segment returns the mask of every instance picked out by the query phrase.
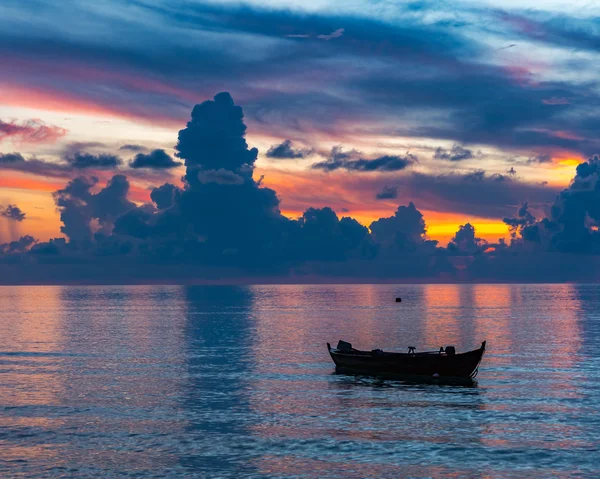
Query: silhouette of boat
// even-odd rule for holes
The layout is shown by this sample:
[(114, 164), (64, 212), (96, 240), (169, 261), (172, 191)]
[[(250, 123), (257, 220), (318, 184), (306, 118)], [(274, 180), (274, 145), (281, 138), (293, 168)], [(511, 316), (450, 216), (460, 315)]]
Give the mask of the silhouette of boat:
[(451, 378), (474, 379), (477, 375), (479, 366), (486, 347), (486, 341), (484, 341), (479, 349), (457, 354), (453, 346), (448, 346), (437, 351), (423, 352), (416, 352), (414, 347), (409, 347), (408, 353), (385, 352), (379, 349), (368, 351), (355, 350), (350, 343), (340, 340), (336, 348), (327, 343), (329, 353), (336, 366), (337, 372), (382, 376), (405, 377), (422, 377), (447, 379)]

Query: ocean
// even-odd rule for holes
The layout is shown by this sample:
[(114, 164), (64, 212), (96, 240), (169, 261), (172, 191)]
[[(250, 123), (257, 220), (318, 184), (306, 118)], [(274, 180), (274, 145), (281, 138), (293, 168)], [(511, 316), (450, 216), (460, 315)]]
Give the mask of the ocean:
[[(53, 286), (0, 287), (0, 478), (112, 477), (285, 478), (600, 478), (600, 285), (561, 285), (337, 285), (211, 286)], [(459, 351), (475, 349), (486, 339), (488, 347), (475, 385), (424, 384), (336, 374), (325, 345), (341, 338), (360, 348), (405, 351), (409, 345), (423, 351), (453, 344)]]

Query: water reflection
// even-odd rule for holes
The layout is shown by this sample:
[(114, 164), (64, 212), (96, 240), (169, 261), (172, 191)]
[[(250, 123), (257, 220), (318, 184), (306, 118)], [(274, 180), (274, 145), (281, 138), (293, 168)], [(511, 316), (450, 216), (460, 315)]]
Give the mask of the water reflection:
[(252, 419), (248, 412), (250, 381), (248, 377), (252, 370), (253, 318), (250, 312), (253, 299), (253, 292), (247, 287), (210, 287), (190, 286), (185, 289), (187, 311), (185, 329), (188, 381), (182, 405), (191, 419), (187, 427), (190, 438), (195, 444), (194, 449), (180, 457), (181, 465), (198, 473), (210, 473), (219, 470), (224, 474), (235, 471), (249, 473), (252, 465), (240, 460), (241, 452), (249, 444), (247, 422)]
[[(0, 401), (2, 458), (0, 476), (73, 477), (387, 477), (480, 477), (493, 478), (599, 477), (594, 451), (600, 450), (600, 421), (596, 413), (600, 394), (600, 287), (593, 285), (447, 285), (321, 286), (0, 288)], [(475, 387), (414, 383), (335, 374), (324, 343), (345, 339), (364, 349), (402, 350), (410, 344), (424, 350), (454, 343), (460, 351), (473, 348), (486, 338), (489, 346)]]

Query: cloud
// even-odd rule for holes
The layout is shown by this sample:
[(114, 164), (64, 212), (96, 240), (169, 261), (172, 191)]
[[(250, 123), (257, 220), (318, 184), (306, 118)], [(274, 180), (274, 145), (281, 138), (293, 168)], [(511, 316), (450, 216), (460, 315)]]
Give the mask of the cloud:
[(436, 148), (434, 156), (435, 159), (447, 160), (452, 161), (460, 161), (468, 159), (472, 159), (474, 156), (472, 150), (467, 149), (459, 145), (454, 145), (450, 150), (444, 149), (440, 147)]
[(415, 251), (420, 249), (424, 246), (429, 247), (435, 247), (436, 242), (426, 240), (426, 226), (422, 213), (416, 207), (414, 203), (410, 202), (407, 206), (399, 206), (393, 216), (386, 218), (381, 218), (371, 223), (369, 227), (375, 241), (391, 249), (398, 251)]
[(92, 232), (90, 224), (91, 220), (91, 213), (88, 204), (92, 197), (91, 189), (97, 181), (97, 179), (90, 180), (84, 177), (80, 177), (73, 180), (64, 188), (55, 192), (53, 195), (57, 207), (60, 212), (60, 218), (62, 222), (61, 231), (72, 241), (76, 242), (89, 243), (92, 237)]
[(544, 163), (548, 163), (552, 161), (552, 159), (551, 155), (547, 154), (539, 154), (529, 159), (533, 161), (531, 162)]
[(124, 151), (140, 152), (147, 151), (147, 149), (145, 146), (137, 144), (125, 144), (120, 147), (119, 150)]
[(561, 97), (551, 97), (553, 98), (543, 99), (542, 102), (547, 105), (566, 105), (570, 104), (569, 100), (567, 98)]
[(174, 205), (176, 195), (182, 191), (179, 188), (169, 183), (166, 183), (159, 187), (153, 188), (150, 195), (152, 200), (156, 205), (156, 207), (160, 210), (168, 209)]
[(89, 149), (103, 148), (107, 148), (107, 145), (101, 142), (95, 141), (78, 141), (74, 142), (70, 142), (62, 146), (62, 156), (63, 158), (78, 154)]
[[(253, 179), (253, 168), (258, 152), (255, 148), (249, 148), (244, 138), (246, 129), (241, 108), (235, 104), (229, 93), (219, 93), (214, 99), (195, 106), (186, 128), (179, 132), (179, 141), (176, 147), (178, 157), (185, 161), (186, 169), (183, 190), (167, 184), (153, 190), (151, 196), (159, 210), (145, 206), (132, 209), (116, 221), (114, 230), (117, 235), (142, 240), (144, 245), (137, 246), (147, 255), (161, 255), (162, 261), (178, 260), (219, 264), (233, 263), (241, 267), (283, 267), (290, 258), (281, 252), (288, 247), (282, 236), (294, 237), (290, 230), (295, 223), (282, 216), (279, 210), (279, 201), (273, 190), (263, 187)], [(274, 262), (267, 259), (283, 254), (281, 261)]]
[[(513, 153), (555, 147), (590, 155), (598, 151), (598, 107), (600, 102), (591, 61), (557, 53), (540, 69), (537, 62), (521, 62), (518, 68), (503, 61), (491, 61), (487, 25), (495, 25), (494, 37), (505, 46), (517, 36), (544, 31), (527, 44), (531, 55), (543, 60), (548, 48), (585, 48), (589, 53), (597, 43), (593, 18), (586, 21), (563, 14), (555, 21), (531, 10), (513, 16), (483, 6), (427, 4), (417, 9), (410, 3), (395, 6), (393, 16), (380, 14), (386, 8), (353, 14), (322, 10), (309, 13), (294, 10), (201, 2), (167, 7), (159, 3), (138, 3), (140, 16), (122, 15), (118, 23), (81, 2), (73, 7), (59, 6), (45, 13), (44, 18), (31, 18), (19, 7), (5, 16), (6, 27), (0, 37), (0, 51), (6, 62), (19, 61), (20, 67), (5, 82), (17, 101), (30, 106), (40, 104), (39, 95), (54, 108), (100, 110), (104, 113), (139, 118), (159, 124), (179, 122), (187, 113), (187, 106), (198, 96), (226, 83), (235, 89), (238, 100), (246, 101), (248, 120), (257, 133), (266, 132), (288, 138), (303, 138), (316, 129), (337, 138), (367, 134), (380, 137), (408, 136), (498, 147)], [(287, 35), (311, 35), (339, 31), (340, 23), (351, 33), (351, 41), (290, 41)], [(94, 27), (78, 36), (65, 36), (59, 27), (65, 18), (86, 18)], [(94, 31), (110, 32), (121, 27), (128, 37), (105, 35), (102, 42), (94, 42)], [(581, 139), (562, 139), (552, 133), (565, 128)], [(202, 40), (192, 47), (187, 35), (191, 30)], [(40, 94), (39, 82), (50, 70), (52, 74)], [(528, 32), (522, 29), (523, 23), (537, 25)], [(556, 102), (543, 100), (568, 99), (569, 105)], [(364, 126), (355, 124), (353, 118), (361, 118)]]
[(230, 94), (225, 91), (216, 95), (213, 101), (206, 101), (194, 107), (192, 111), (192, 116), (185, 129), (179, 131), (176, 156), (184, 160), (187, 168), (186, 180), (191, 184), (198, 182), (197, 175), (190, 175), (190, 172), (200, 168), (207, 170), (217, 170), (221, 168), (232, 171), (240, 168), (245, 165), (252, 167), (257, 157), (259, 151), (255, 148), (249, 149), (245, 139), (246, 127), (243, 121), (244, 116), (241, 107), (235, 105)]
[(408, 153), (404, 156), (392, 155), (386, 155), (372, 159), (354, 158), (361, 154), (355, 150), (348, 152), (342, 151), (341, 147), (337, 146), (332, 149), (329, 159), (325, 161), (313, 164), (311, 168), (327, 171), (332, 171), (340, 169), (351, 171), (371, 172), (375, 171), (388, 172), (403, 170), (415, 163), (419, 161), (415, 155)]
[(343, 28), (339, 28), (329, 34), (323, 34), (317, 35), (317, 38), (320, 39), (328, 41), (333, 39), (342, 37), (344, 33), (345, 29)]
[[(422, 213), (412, 201), (398, 207), (393, 215), (373, 221), (368, 229), (351, 218), (339, 218), (332, 207), (307, 208), (298, 220), (290, 220), (281, 214), (279, 200), (275, 192), (254, 179), (254, 165), (258, 152), (247, 145), (243, 112), (227, 92), (194, 107), (191, 120), (180, 133), (176, 150), (186, 167), (183, 188), (167, 183), (151, 191), (152, 203), (137, 206), (128, 199), (129, 183), (125, 176), (116, 174), (101, 189), (98, 178), (79, 176), (53, 194), (66, 238), (41, 243), (29, 242), (6, 261), (29, 261), (37, 265), (76, 262), (80, 265), (111, 263), (121, 272), (124, 264), (142, 266), (153, 277), (168, 266), (177, 265), (178, 274), (183, 265), (202, 275), (205, 270), (220, 273), (234, 268), (246, 275), (286, 275), (293, 268), (296, 274), (324, 274), (365, 278), (417, 277), (422, 278), (453, 278), (456, 272), (449, 257), (477, 257), (462, 271), (471, 278), (485, 277), (492, 271), (509, 268), (512, 275), (529, 270), (517, 261), (530, 260), (531, 254), (521, 254), (526, 250), (562, 252), (581, 251), (600, 253), (596, 228), (600, 219), (599, 196), (600, 158), (594, 157), (578, 166), (572, 184), (558, 195), (552, 206), (550, 217), (537, 221), (524, 202), (512, 221), (507, 214), (507, 224), (516, 229), (514, 245), (499, 243), (479, 254), (488, 245), (478, 239), (471, 224), (461, 225), (449, 248), (441, 248), (427, 237), (427, 227)], [(351, 175), (348, 171), (387, 171), (387, 160), (372, 168), (360, 162), (376, 162), (385, 157), (366, 159), (356, 150), (345, 151), (338, 147), (332, 150), (329, 161), (343, 162), (345, 171), (338, 174), (360, 193), (364, 187), (373, 202), (376, 191), (395, 191), (399, 201), (407, 195), (419, 198), (419, 207), (427, 209), (432, 203), (455, 213), (460, 208), (477, 216), (496, 215), (519, 203), (514, 198), (520, 196), (543, 208), (543, 201), (557, 192), (551, 188), (525, 183), (507, 175), (489, 174), (482, 170), (443, 175), (431, 175), (415, 172), (398, 175)], [(19, 155), (6, 156), (5, 163), (21, 164), (30, 162)], [(2, 246), (5, 256), (10, 248)]]
[(364, 191), (365, 195), (373, 195), (384, 187), (396, 187), (398, 192), (398, 200), (402, 202), (415, 201), (425, 210), (445, 212), (488, 218), (501, 218), (512, 214), (516, 205), (527, 199), (534, 204), (550, 204), (560, 189), (546, 185), (532, 183), (505, 175), (491, 175), (482, 170), (468, 173), (454, 173), (438, 175), (415, 172), (397, 177), (392, 181), (388, 178), (374, 179), (370, 182), (365, 178), (347, 184), (346, 188), (352, 191)]
[(487, 243), (480, 238), (476, 238), (475, 229), (469, 222), (464, 225), (461, 225), (456, 233), (448, 245), (448, 250), (452, 252), (457, 252), (469, 254), (474, 254), (482, 252)]
[(57, 256), (63, 254), (67, 251), (69, 251), (69, 246), (64, 238), (53, 238), (48, 241), (35, 244), (31, 247), (30, 251), (31, 255), (42, 257), (47, 256)]
[(19, 153), (5, 153), (7, 154), (2, 153), (0, 156), (0, 164), (4, 166), (8, 166), (20, 164), (24, 163), (26, 161), (24, 157)]
[(200, 183), (205, 184), (210, 183), (214, 183), (222, 185), (242, 185), (245, 181), (241, 175), (229, 170), (223, 169), (225, 168), (221, 168), (217, 170), (203, 170), (199, 171), (198, 176)]
[(516, 217), (504, 217), (503, 222), (509, 226), (512, 239), (516, 239), (518, 235), (522, 234), (524, 228), (534, 224), (536, 220), (535, 216), (528, 210), (529, 206), (528, 202), (524, 201), (518, 209)]
[(299, 220), (299, 225), (301, 226), (299, 248), (302, 253), (301, 259), (312, 261), (345, 261), (352, 255), (361, 255), (359, 248), (368, 238), (368, 229), (360, 224), (354, 219), (346, 217), (340, 220), (331, 208), (308, 208)]
[(5, 255), (22, 254), (28, 252), (36, 242), (36, 239), (29, 235), (25, 235), (18, 239), (18, 240), (3, 244), (0, 244), (0, 253)]
[(576, 167), (576, 174), (568, 188), (561, 191), (556, 197), (551, 207), (549, 216), (538, 220), (528, 211), (528, 203), (524, 201), (515, 217), (508, 217), (503, 220), (511, 229), (511, 234), (516, 247), (530, 247), (534, 245), (538, 250), (595, 254), (600, 254), (600, 234), (597, 230), (600, 226), (600, 158), (597, 154), (581, 163)]
[(395, 199), (398, 197), (398, 188), (393, 186), (384, 186), (382, 190), (376, 194), (376, 199), (380, 200)]
[(45, 124), (42, 120), (33, 119), (24, 121), (20, 124), (14, 121), (10, 122), (5, 122), (0, 119), (0, 142), (9, 138), (17, 142), (34, 144), (45, 143), (53, 143), (67, 134), (67, 130), (63, 128)]
[(412, 201), (422, 210), (481, 218), (502, 218), (514, 215), (515, 206), (526, 200), (540, 208), (550, 205), (562, 188), (554, 184), (530, 181), (522, 176), (496, 175), (481, 170), (475, 172), (467, 170), (441, 174), (410, 170), (395, 174), (357, 174), (340, 170), (333, 179), (317, 170), (310, 169), (303, 171), (266, 173), (269, 186), (277, 184), (277, 192), (283, 200), (283, 209), (287, 211), (302, 211), (309, 206), (329, 206), (339, 213), (344, 207), (355, 213), (381, 216), (387, 214), (389, 202), (378, 200), (376, 195), (386, 188), (397, 188), (396, 204), (407, 204)]
[[(114, 175), (100, 191), (94, 194), (91, 190), (98, 182), (97, 178), (78, 177), (69, 182), (65, 188), (57, 191), (53, 194), (56, 205), (60, 213), (60, 217), (63, 224), (61, 230), (69, 239), (80, 247), (87, 248), (92, 242), (94, 233), (101, 232), (106, 234), (111, 232), (115, 220), (125, 213), (134, 208), (135, 204), (128, 200), (129, 183), (124, 175)], [(95, 220), (99, 223), (96, 229), (91, 220)]]
[(26, 216), (24, 212), (17, 206), (13, 204), (8, 204), (10, 205), (4, 206), (0, 205), (0, 216), (15, 221), (20, 222), (24, 220)]
[(600, 38), (597, 31), (597, 25), (593, 16), (588, 16), (550, 15), (542, 11), (529, 11), (525, 13), (520, 12), (516, 13), (505, 11), (498, 11), (494, 14), (510, 28), (513, 34), (517, 33), (529, 40), (542, 43), (549, 47), (557, 47), (570, 50), (577, 49), (585, 51), (596, 52), (600, 49)]
[(118, 156), (109, 154), (101, 154), (95, 155), (83, 152), (76, 152), (68, 156), (64, 159), (69, 165), (76, 169), (86, 169), (90, 168), (102, 170), (105, 169), (112, 169), (116, 168), (122, 164), (122, 160)]
[[(352, 258), (372, 258), (377, 252), (367, 229), (352, 218), (338, 218), (331, 208), (308, 209), (297, 222), (280, 215), (278, 197), (273, 190), (263, 187), (253, 177), (253, 166), (257, 153), (244, 140), (245, 128), (242, 111), (227, 94), (220, 93), (212, 100), (195, 107), (192, 119), (179, 135), (178, 155), (186, 164), (185, 186), (182, 190), (168, 183), (152, 190), (151, 197), (155, 204), (136, 207), (126, 200), (126, 180), (117, 174), (100, 193), (92, 193), (98, 181), (79, 177), (54, 195), (63, 223), (63, 230), (73, 248), (106, 253), (110, 251), (133, 251), (163, 262), (180, 261), (220, 265), (229, 264), (262, 271), (283, 268), (305, 261), (341, 261)], [(105, 209), (112, 204), (121, 205), (104, 214), (97, 209), (102, 205)]]
[(40, 176), (58, 178), (72, 178), (81, 173), (81, 170), (109, 170), (116, 169), (122, 164), (122, 160), (118, 156), (107, 154), (101, 154), (95, 155), (83, 152), (75, 151), (62, 159), (60, 162), (51, 161), (34, 157), (26, 158), (20, 153), (15, 152), (11, 153), (0, 153), (0, 170), (9, 170), (23, 172)]
[(292, 146), (291, 140), (285, 140), (281, 143), (270, 147), (266, 154), (267, 158), (288, 159), (298, 159), (307, 157), (315, 151), (311, 149), (297, 149)]
[(182, 163), (175, 161), (162, 149), (156, 149), (148, 154), (138, 153), (129, 164), (130, 167), (135, 169), (139, 168), (162, 169), (167, 169), (177, 167), (182, 165)]
[(67, 178), (71, 176), (73, 168), (69, 165), (56, 163), (36, 158), (25, 159), (21, 153), (8, 153), (6, 154), (0, 154), (0, 169), (24, 172), (42, 176), (61, 178)]
[(433, 176), (421, 174), (415, 174), (407, 182), (407, 194), (422, 198), (422, 192), (426, 192), (429, 197), (433, 196), (437, 199), (431, 204), (432, 209), (457, 212), (491, 218), (504, 216), (526, 196), (537, 203), (544, 203), (549, 202), (555, 193), (556, 189), (528, 183), (502, 175), (488, 175), (483, 170), (467, 174), (453, 174)]
[(551, 221), (560, 226), (560, 231), (553, 236), (552, 240), (553, 246), (562, 251), (595, 252), (600, 253), (600, 234), (598, 230), (600, 223), (600, 158), (597, 154), (585, 161), (576, 167), (576, 174), (569, 186), (559, 194), (551, 209)]
[(517, 157), (510, 158), (508, 161), (515, 164), (520, 165), (527, 165), (548, 163), (552, 163), (552, 156), (547, 153), (541, 153), (536, 155), (530, 156), (525, 159)]

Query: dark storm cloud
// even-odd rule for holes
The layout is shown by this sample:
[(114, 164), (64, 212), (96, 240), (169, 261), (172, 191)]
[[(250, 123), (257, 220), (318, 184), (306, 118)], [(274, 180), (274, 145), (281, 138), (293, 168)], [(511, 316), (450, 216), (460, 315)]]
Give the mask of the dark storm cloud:
[(507, 217), (503, 218), (503, 222), (508, 225), (510, 229), (511, 236), (514, 240), (518, 234), (522, 234), (524, 228), (535, 223), (535, 218), (529, 210), (529, 204), (525, 200), (519, 208), (515, 217)]
[(285, 140), (281, 143), (270, 147), (266, 154), (267, 158), (286, 159), (299, 159), (307, 157), (315, 151), (312, 149), (298, 149), (293, 147), (291, 140)]
[(66, 187), (57, 191), (53, 194), (56, 205), (60, 213), (60, 217), (63, 224), (61, 231), (71, 240), (82, 246), (88, 245), (92, 240), (93, 229), (92, 220), (97, 220), (101, 231), (110, 233), (114, 221), (129, 210), (133, 209), (135, 205), (127, 199), (129, 183), (124, 175), (115, 175), (99, 192), (94, 194), (91, 190), (98, 182), (97, 178), (78, 177), (68, 183)]
[(64, 238), (55, 238), (48, 241), (35, 244), (31, 247), (30, 251), (31, 255), (42, 257), (49, 256), (58, 256), (65, 252), (69, 250), (69, 245)]
[(600, 254), (600, 234), (598, 230), (600, 226), (600, 157), (596, 155), (576, 167), (576, 174), (568, 188), (561, 191), (556, 197), (551, 207), (548, 217), (537, 220), (528, 210), (528, 203), (523, 203), (515, 217), (508, 217), (503, 220), (511, 229), (511, 234), (517, 245), (535, 244), (538, 249), (546, 251), (555, 251), (588, 254)]
[(464, 225), (461, 225), (456, 233), (451, 240), (448, 246), (448, 250), (454, 252), (458, 252), (470, 254), (474, 254), (482, 251), (482, 248), (486, 246), (486, 242), (480, 238), (477, 238), (475, 229), (469, 222)]
[[(228, 93), (222, 93), (194, 108), (191, 122), (179, 133), (178, 156), (186, 162), (185, 188), (180, 189), (168, 183), (152, 190), (151, 197), (156, 205), (135, 206), (127, 200), (128, 183), (122, 175), (115, 175), (105, 188), (93, 194), (97, 180), (79, 177), (54, 194), (63, 222), (62, 232), (70, 239), (68, 244), (79, 251), (90, 251), (104, 255), (142, 254), (161, 262), (180, 261), (219, 265), (234, 265), (238, 267), (270, 271), (303, 261), (341, 261), (351, 258), (370, 258), (378, 251), (370, 239), (368, 229), (351, 218), (340, 218), (329, 208), (317, 209), (309, 208), (297, 222), (281, 216), (278, 197), (273, 190), (263, 187), (252, 176), (257, 151), (247, 146), (242, 112)], [(47, 247), (51, 251), (66, 251), (63, 247), (41, 244), (35, 246), (35, 254)]]
[(174, 160), (162, 149), (156, 149), (147, 154), (142, 153), (138, 153), (129, 164), (130, 168), (168, 169), (180, 166), (183, 164)]
[(178, 260), (219, 264), (234, 264), (242, 267), (280, 267), (291, 258), (284, 256), (281, 261), (270, 266), (266, 259), (281, 255), (287, 244), (281, 237), (290, 235), (294, 223), (279, 213), (279, 201), (273, 190), (263, 187), (251, 177), (258, 151), (254, 148), (249, 148), (244, 138), (246, 129), (241, 108), (235, 104), (229, 93), (220, 93), (210, 100), (195, 106), (192, 112), (192, 118), (184, 129), (179, 132), (179, 141), (176, 146), (177, 156), (185, 161), (186, 171), (183, 190), (167, 184), (153, 190), (151, 196), (158, 210), (147, 205), (130, 210), (116, 221), (114, 230), (117, 235), (143, 241), (138, 250), (163, 261)]
[(177, 187), (169, 183), (165, 183), (159, 187), (153, 188), (150, 195), (152, 200), (156, 205), (159, 210), (170, 208), (175, 203), (175, 197), (181, 190)]
[(91, 219), (91, 214), (89, 211), (88, 203), (91, 199), (92, 195), (90, 191), (97, 181), (96, 179), (90, 180), (84, 177), (80, 177), (73, 180), (64, 188), (55, 192), (54, 197), (56, 205), (60, 212), (60, 218), (63, 224), (61, 230), (71, 241), (80, 242), (90, 242), (92, 234), (90, 223)]
[(414, 203), (410, 202), (407, 206), (399, 206), (393, 216), (386, 218), (381, 218), (371, 223), (369, 227), (375, 241), (394, 250), (403, 251), (411, 251), (422, 250), (423, 247), (430, 248), (434, 248), (437, 242), (426, 240), (425, 236), (426, 232), (426, 225), (422, 214), (416, 207)]
[(198, 179), (189, 174), (191, 170), (195, 172), (198, 168), (209, 170), (225, 169), (231, 171), (237, 170), (245, 166), (253, 167), (259, 151), (255, 148), (249, 149), (245, 139), (246, 127), (243, 121), (244, 116), (241, 107), (235, 105), (229, 93), (223, 92), (216, 95), (213, 101), (207, 101), (193, 107), (191, 120), (187, 123), (187, 127), (179, 132), (176, 156), (185, 160), (185, 164), (188, 169), (186, 176), (188, 182), (197, 182)]
[(372, 159), (360, 158), (361, 153), (355, 150), (344, 152), (341, 147), (337, 146), (332, 149), (329, 158), (325, 161), (316, 163), (312, 165), (312, 169), (318, 169), (326, 171), (332, 171), (340, 169), (349, 171), (372, 172), (376, 171), (387, 172), (399, 171), (405, 169), (413, 164), (418, 162), (418, 158), (415, 155), (408, 153), (404, 156), (392, 155), (386, 155)]
[[(528, 203), (521, 204), (514, 224), (521, 234), (513, 247), (500, 243), (490, 248), (500, 260), (495, 262), (486, 255), (487, 245), (478, 238), (471, 224), (461, 225), (449, 248), (439, 248), (436, 241), (429, 240), (422, 210), (432, 203), (455, 213), (457, 205), (483, 217), (516, 206), (515, 196), (540, 203), (539, 198), (554, 192), (550, 188), (524, 183), (508, 175), (488, 174), (482, 170), (450, 175), (427, 175), (415, 172), (399, 175), (348, 175), (358, 188), (375, 185), (397, 188), (398, 196), (409, 195), (419, 199), (419, 209), (414, 202), (399, 206), (392, 216), (373, 221), (368, 229), (351, 218), (339, 218), (332, 208), (308, 208), (297, 221), (281, 216), (277, 194), (252, 177), (257, 151), (246, 144), (243, 112), (228, 93), (220, 93), (210, 100), (196, 106), (186, 127), (180, 131), (176, 149), (186, 168), (183, 189), (167, 183), (152, 190), (151, 197), (155, 204), (134, 205), (128, 198), (129, 183), (124, 175), (114, 175), (99, 192), (97, 178), (77, 177), (53, 195), (63, 223), (62, 230), (68, 240), (57, 239), (42, 243), (26, 240), (8, 256), (11, 246), (2, 245), (8, 263), (23, 257), (37, 265), (77, 262), (83, 267), (92, 264), (112, 264), (116, 273), (110, 273), (121, 281), (127, 278), (126, 264), (136, 271), (144, 267), (144, 281), (157, 278), (158, 272), (169, 271), (169, 277), (179, 278), (184, 267), (199, 275), (211, 269), (217, 278), (234, 267), (239, 275), (287, 275), (293, 268), (294, 274), (345, 276), (356, 278), (403, 278), (452, 279), (457, 272), (448, 258), (452, 256), (475, 257), (471, 265), (460, 273), (468, 278), (485, 278), (493, 271), (500, 278), (520, 278), (531, 269), (528, 254), (521, 254), (522, 247), (551, 245), (550, 251), (573, 251), (585, 245), (587, 252), (600, 252), (596, 227), (600, 218), (600, 158), (594, 157), (577, 167), (577, 173), (570, 187), (559, 194), (551, 209), (551, 217), (537, 222), (528, 211)], [(356, 151), (344, 151), (339, 148), (329, 158), (346, 163), (364, 161)], [(535, 267), (537, 278), (548, 269)], [(19, 163), (26, 160), (17, 156), (8, 160)]]
[(244, 177), (232, 171), (221, 168), (217, 170), (200, 170), (198, 173), (198, 179), (201, 183), (205, 184), (210, 183), (214, 183), (222, 185), (242, 185), (245, 181)]
[(562, 229), (552, 239), (553, 243), (560, 251), (592, 252), (596, 253), (600, 252), (600, 233), (597, 229), (600, 225), (600, 157), (596, 155), (577, 166), (575, 176), (569, 187), (561, 192), (552, 206), (550, 219)]
[(25, 235), (18, 239), (18, 240), (3, 244), (0, 244), (0, 253), (5, 255), (20, 254), (25, 253), (31, 249), (31, 248), (36, 242), (35, 238), (29, 235)]
[(20, 222), (24, 220), (26, 216), (24, 212), (17, 206), (13, 204), (9, 204), (5, 206), (0, 205), (0, 216), (15, 221)]
[(441, 147), (436, 148), (434, 156), (435, 159), (447, 160), (452, 161), (460, 161), (468, 159), (472, 159), (474, 156), (472, 150), (467, 149), (459, 145), (455, 145), (449, 150), (445, 149)]
[(101, 170), (108, 169), (114, 169), (122, 164), (122, 159), (115, 155), (107, 154), (101, 154), (95, 155), (84, 152), (76, 152), (71, 155), (65, 157), (65, 161), (71, 166), (76, 169), (97, 169)]
[(323, 208), (308, 208), (299, 220), (300, 227), (302, 259), (313, 261), (341, 261), (347, 259), (349, 254), (356, 252), (358, 247), (368, 238), (368, 229), (351, 218), (345, 217), (340, 220), (334, 211), (328, 207)]

